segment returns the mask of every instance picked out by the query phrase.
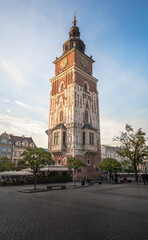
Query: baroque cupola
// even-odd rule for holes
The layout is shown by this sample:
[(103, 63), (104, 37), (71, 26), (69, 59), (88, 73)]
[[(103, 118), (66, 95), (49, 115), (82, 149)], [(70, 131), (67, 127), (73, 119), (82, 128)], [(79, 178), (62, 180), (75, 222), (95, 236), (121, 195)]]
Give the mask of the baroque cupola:
[(70, 29), (69, 35), (69, 39), (63, 44), (63, 51), (64, 53), (68, 51), (74, 47), (76, 48), (74, 49), (76, 49), (83, 53), (85, 52), (85, 46), (84, 42), (80, 39), (80, 34), (79, 29), (76, 25), (77, 21), (76, 19), (76, 15), (74, 15), (73, 25)]

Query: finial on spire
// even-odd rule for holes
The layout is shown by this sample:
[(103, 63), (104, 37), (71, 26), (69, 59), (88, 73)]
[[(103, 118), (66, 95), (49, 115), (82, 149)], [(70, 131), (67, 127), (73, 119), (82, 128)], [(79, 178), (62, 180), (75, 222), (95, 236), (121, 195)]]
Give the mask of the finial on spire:
[(73, 25), (76, 26), (77, 20), (76, 19), (76, 15), (77, 11), (75, 11), (74, 16)]

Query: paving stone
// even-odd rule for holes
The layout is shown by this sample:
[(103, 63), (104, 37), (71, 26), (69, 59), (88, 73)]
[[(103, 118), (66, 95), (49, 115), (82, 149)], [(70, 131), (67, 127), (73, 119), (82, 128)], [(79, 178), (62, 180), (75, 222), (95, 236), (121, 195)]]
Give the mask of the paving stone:
[[(108, 184), (96, 185), (85, 188), (78, 188), (74, 189), (70, 188), (62, 191), (61, 190), (53, 191), (40, 192), (36, 194), (29, 194), (18, 192), (28, 188), (31, 186), (20, 186), (0, 187), (0, 239), (3, 240), (59, 240), (81, 240), (85, 239), (94, 240), (129, 240), (133, 239), (138, 240), (146, 240), (148, 237), (148, 185), (144, 186), (140, 183), (125, 184), (117, 185)], [(39, 188), (45, 189), (47, 185), (40, 185)]]

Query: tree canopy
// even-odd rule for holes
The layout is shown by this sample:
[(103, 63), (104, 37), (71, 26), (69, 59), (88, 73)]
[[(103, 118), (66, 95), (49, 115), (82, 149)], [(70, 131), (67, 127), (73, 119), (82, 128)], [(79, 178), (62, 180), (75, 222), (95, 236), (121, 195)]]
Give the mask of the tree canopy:
[(125, 127), (125, 132), (121, 132), (120, 136), (117, 136), (113, 139), (116, 141), (120, 142), (121, 145), (118, 150), (117, 153), (125, 159), (124, 164), (128, 166), (126, 167), (132, 168), (134, 169), (136, 181), (138, 180), (138, 168), (139, 164), (143, 164), (143, 162), (144, 158), (148, 156), (148, 147), (146, 144), (146, 136), (145, 131), (144, 133), (140, 127), (135, 133), (132, 127), (133, 126), (128, 125), (127, 123)]
[(74, 170), (75, 171), (80, 167), (84, 167), (85, 166), (84, 162), (80, 159), (79, 158), (71, 157), (72, 158), (68, 158), (67, 161), (68, 169), (70, 170)]
[(19, 167), (22, 166), (22, 168), (31, 168), (32, 171), (34, 175), (35, 182), (34, 189), (36, 189), (36, 185), (37, 175), (41, 168), (42, 168), (47, 165), (53, 165), (54, 163), (54, 162), (51, 157), (51, 154), (43, 149), (41, 148), (36, 148), (30, 149), (28, 148), (27, 150), (22, 153), (23, 159), (19, 165)]
[(99, 162), (99, 167), (103, 170), (109, 171), (111, 175), (112, 171), (113, 172), (115, 173), (120, 170), (121, 170), (121, 165), (116, 159), (112, 158), (105, 158), (105, 160), (104, 158), (100, 164)]
[(74, 185), (75, 187), (76, 184), (75, 182), (76, 178), (75, 180), (76, 170), (80, 167), (84, 167), (85, 166), (84, 162), (80, 159), (75, 157), (70, 157), (72, 158), (68, 158), (67, 161), (68, 168), (69, 170), (73, 170)]
[(0, 172), (6, 171), (17, 170), (15, 163), (12, 162), (7, 160), (1, 160), (0, 163)]

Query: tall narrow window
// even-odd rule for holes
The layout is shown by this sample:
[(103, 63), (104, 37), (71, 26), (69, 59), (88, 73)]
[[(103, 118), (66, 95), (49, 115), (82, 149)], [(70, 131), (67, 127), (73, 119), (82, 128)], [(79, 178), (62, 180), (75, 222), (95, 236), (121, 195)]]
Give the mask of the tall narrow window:
[(85, 111), (85, 122), (88, 123), (88, 111)]
[(85, 132), (83, 132), (83, 144), (85, 144)]
[(61, 160), (59, 158), (57, 162), (59, 166), (61, 164)]
[(86, 91), (88, 90), (87, 85), (88, 84), (84, 83), (83, 90)]
[(89, 143), (91, 146), (91, 133), (89, 131)]
[(64, 83), (62, 83), (61, 86), (61, 91), (65, 90), (64, 89)]
[(94, 133), (89, 132), (89, 143), (90, 145), (94, 145)]
[(92, 145), (94, 145), (94, 133), (92, 133)]
[(66, 134), (67, 133), (63, 132), (63, 144), (66, 144)]
[(60, 114), (60, 122), (63, 122), (63, 111), (61, 111)]
[(54, 134), (54, 145), (58, 145), (59, 141), (59, 134), (60, 133), (56, 132)]

